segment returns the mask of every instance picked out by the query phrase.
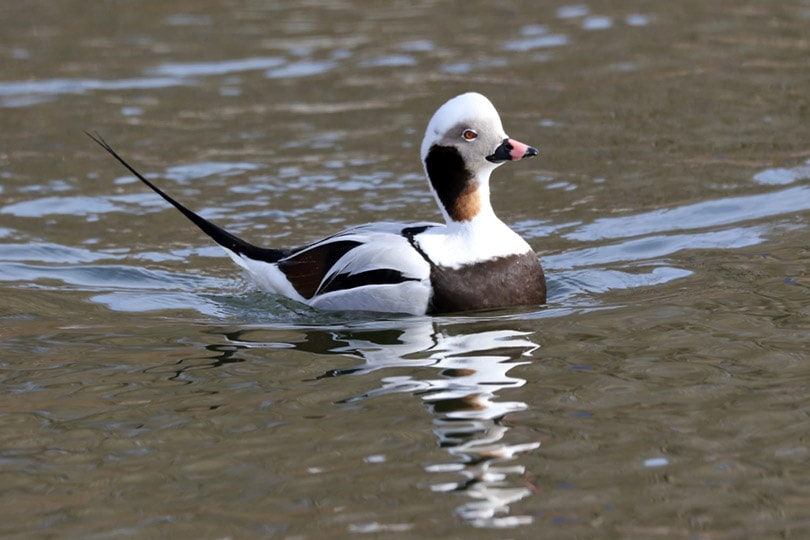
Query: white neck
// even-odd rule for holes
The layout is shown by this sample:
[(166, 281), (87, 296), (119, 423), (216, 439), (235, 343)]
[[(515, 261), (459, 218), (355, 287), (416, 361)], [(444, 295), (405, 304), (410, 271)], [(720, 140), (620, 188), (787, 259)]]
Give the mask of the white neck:
[(437, 265), (454, 268), (495, 258), (524, 253), (532, 250), (529, 244), (513, 231), (495, 215), (489, 200), (488, 185), (481, 188), (481, 211), (471, 220), (458, 222), (452, 220), (445, 214), (448, 226), (431, 228), (417, 237), (420, 245), (431, 260)]

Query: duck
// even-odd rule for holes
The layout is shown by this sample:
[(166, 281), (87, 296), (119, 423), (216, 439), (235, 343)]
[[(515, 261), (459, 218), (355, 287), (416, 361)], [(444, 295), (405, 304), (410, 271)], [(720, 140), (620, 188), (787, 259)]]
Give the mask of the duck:
[(490, 175), (502, 164), (537, 156), (540, 151), (507, 135), (493, 102), (478, 92), (469, 92), (456, 96), (441, 105), (428, 123), (421, 146), (421, 158), (427, 182), (445, 222), (378, 222), (358, 225), (297, 248), (262, 248), (243, 240), (184, 206), (139, 172), (97, 133), (85, 133), (137, 178), (176, 209), (221, 247), (259, 289), (294, 300), (320, 311), (356, 311), (429, 316), (521, 306), (539, 306), (546, 303), (546, 279), (538, 256), (526, 241), (496, 216), (490, 201)]

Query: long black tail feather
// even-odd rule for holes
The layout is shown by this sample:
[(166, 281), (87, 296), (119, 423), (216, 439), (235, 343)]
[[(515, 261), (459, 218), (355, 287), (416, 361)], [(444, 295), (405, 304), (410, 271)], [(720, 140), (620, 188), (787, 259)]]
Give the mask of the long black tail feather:
[(290, 254), (290, 250), (270, 249), (260, 248), (241, 239), (195, 213), (168, 195), (146, 178), (115, 151), (97, 132), (93, 134), (86, 131), (84, 133), (105, 150), (141, 181), (178, 210), (218, 244), (234, 253), (245, 256), (251, 259), (269, 262), (276, 262)]

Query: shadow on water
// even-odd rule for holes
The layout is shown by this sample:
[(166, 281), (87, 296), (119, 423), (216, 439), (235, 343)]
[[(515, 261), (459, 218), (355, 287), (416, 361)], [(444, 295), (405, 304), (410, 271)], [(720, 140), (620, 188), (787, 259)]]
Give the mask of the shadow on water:
[(534, 491), (519, 460), (520, 455), (539, 448), (541, 442), (515, 442), (511, 440), (509, 424), (503, 419), (512, 412), (527, 410), (527, 403), (507, 400), (508, 391), (524, 385), (526, 381), (510, 373), (514, 368), (531, 362), (539, 346), (531, 340), (531, 332), (512, 329), (518, 323), (504, 319), (434, 319), (419, 318), (375, 322), (326, 328), (299, 329), (302, 339), (283, 344), (261, 341), (266, 332), (260, 328), (240, 330), (224, 334), (229, 344), (219, 349), (212, 367), (239, 361), (236, 354), (243, 349), (287, 346), (296, 350), (329, 358), (352, 358), (360, 362), (352, 366), (327, 369), (313, 380), (366, 376), (372, 388), (358, 395), (347, 396), (337, 402), (355, 404), (390, 394), (407, 394), (422, 400), (431, 414), (438, 446), (447, 452), (449, 460), (428, 465), (426, 471), (460, 477), (455, 482), (437, 481), (430, 488), (435, 492), (465, 495), (470, 500), (459, 505), (456, 511), (462, 520), (478, 527), (511, 527), (532, 523), (532, 515), (510, 515), (510, 505), (531, 495)]

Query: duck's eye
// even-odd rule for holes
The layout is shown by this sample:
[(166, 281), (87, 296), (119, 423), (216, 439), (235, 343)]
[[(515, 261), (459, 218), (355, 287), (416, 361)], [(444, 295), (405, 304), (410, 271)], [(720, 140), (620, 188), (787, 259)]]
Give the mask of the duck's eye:
[(475, 140), (478, 136), (477, 132), (471, 129), (467, 129), (463, 131), (462, 136), (466, 141), (471, 141)]

